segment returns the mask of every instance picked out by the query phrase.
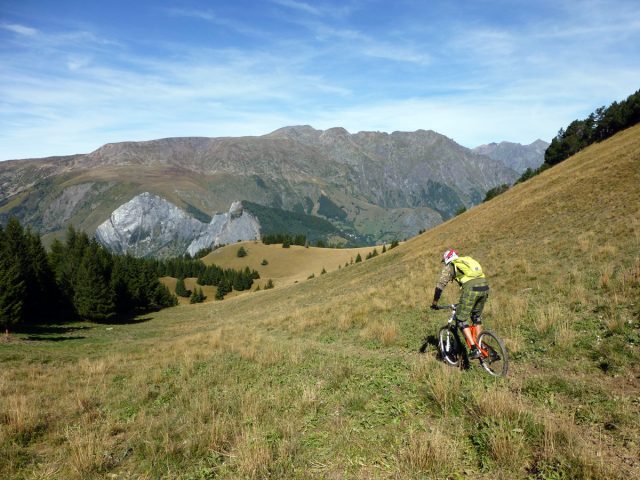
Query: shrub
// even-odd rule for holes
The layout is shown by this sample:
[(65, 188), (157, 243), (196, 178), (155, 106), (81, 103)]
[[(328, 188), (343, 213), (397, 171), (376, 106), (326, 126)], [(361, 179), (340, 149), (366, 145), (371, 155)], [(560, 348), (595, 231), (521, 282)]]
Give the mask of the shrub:
[(203, 293), (202, 289), (200, 288), (195, 288), (193, 293), (190, 298), (190, 303), (193, 304), (197, 303), (201, 303), (207, 298)]
[[(487, 192), (485, 196), (484, 202), (485, 202), (505, 192), (510, 188), (508, 184), (503, 184), (501, 185), (493, 188), (488, 191)], [(531, 171), (530, 167), (525, 173)]]

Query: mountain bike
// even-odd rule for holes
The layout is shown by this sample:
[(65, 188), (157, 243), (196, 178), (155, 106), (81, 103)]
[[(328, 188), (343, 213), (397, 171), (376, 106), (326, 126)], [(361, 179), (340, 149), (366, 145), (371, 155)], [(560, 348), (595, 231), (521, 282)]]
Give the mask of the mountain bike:
[[(485, 329), (477, 336), (477, 326), (470, 325), (472, 336), (481, 353), (479, 360), (481, 366), (490, 374), (494, 376), (506, 376), (508, 369), (508, 355), (503, 341), (494, 333)], [(447, 323), (439, 330), (438, 339), (438, 349), (443, 361), (452, 366), (469, 366), (467, 351), (461, 342), (459, 330), (456, 323), (455, 317), (457, 304), (437, 306), (437, 310), (451, 309), (451, 315)], [(462, 335), (469, 349), (473, 346)]]

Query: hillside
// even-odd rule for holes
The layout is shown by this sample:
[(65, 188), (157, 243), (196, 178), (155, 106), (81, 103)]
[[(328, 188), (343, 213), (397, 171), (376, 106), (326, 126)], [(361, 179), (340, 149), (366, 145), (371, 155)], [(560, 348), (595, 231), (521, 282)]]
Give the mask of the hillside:
[[(288, 248), (283, 248), (281, 244), (266, 245), (260, 242), (240, 242), (217, 249), (202, 259), (206, 265), (214, 264), (225, 269), (243, 270), (247, 267), (260, 273), (260, 278), (254, 282), (253, 291), (258, 288), (263, 289), (269, 280), (278, 288), (313, 279), (321, 275), (323, 270), (327, 273), (333, 272), (354, 264), (359, 254), (363, 262), (375, 249), (378, 255), (382, 253), (383, 246), (354, 248), (329, 248), (307, 247), (293, 245)], [(196, 285), (196, 279), (185, 279), (187, 289), (202, 288), (207, 298), (204, 303), (213, 302), (217, 287)], [(166, 277), (161, 280), (173, 293), (175, 290), (176, 278)], [(247, 253), (246, 257), (238, 257), (237, 253), (240, 246), (244, 248)], [(246, 293), (233, 291), (225, 298), (229, 298)], [(190, 299), (184, 298), (178, 298), (182, 304), (188, 304)]]
[(462, 206), (468, 207), (481, 201), (489, 189), (517, 179), (517, 173), (500, 162), (476, 153), (433, 131), (399, 132), (360, 132), (352, 135), (343, 129), (316, 130), (307, 126), (283, 128), (259, 137), (169, 138), (144, 142), (124, 142), (105, 145), (88, 154), (66, 157), (0, 162), (0, 223), (11, 216), (49, 236), (60, 235), (70, 223), (91, 234), (117, 208), (142, 192), (153, 193), (200, 218), (227, 211), (232, 202), (238, 200), (300, 214), (313, 215), (331, 222), (335, 229), (370, 243), (408, 237), (453, 216)]
[[(79, 325), (77, 331), (65, 326), (27, 334), (0, 346), (3, 369), (0, 380), (1, 447), (0, 473), (13, 478), (41, 477), (264, 478), (331, 478), (626, 479), (639, 477), (640, 359), (640, 188), (640, 125), (590, 147), (566, 161), (377, 258), (305, 282), (204, 305), (169, 309), (125, 326)], [(513, 361), (508, 379), (490, 379), (476, 368), (463, 372), (443, 366), (431, 350), (418, 353), (426, 335), (435, 335), (446, 317), (438, 312), (426, 311), (439, 272), (441, 251), (452, 245), (482, 261), (492, 288), (484, 323), (505, 338)], [(456, 301), (456, 292), (449, 286), (442, 301)]]
[[(282, 248), (282, 244), (267, 245), (257, 242), (242, 242), (217, 249), (202, 259), (207, 264), (215, 264), (224, 268), (243, 269), (247, 266), (251, 269), (259, 272), (261, 279), (257, 283), (263, 287), (267, 280), (271, 279), (279, 286), (291, 284), (306, 280), (310, 275), (319, 276), (323, 269), (327, 272), (336, 271), (355, 261), (358, 253), (363, 261), (375, 248), (380, 255), (383, 246), (371, 247), (335, 249), (331, 248), (306, 247), (293, 245), (288, 248)], [(236, 254), (241, 245), (245, 247), (248, 256), (239, 258)], [(267, 265), (262, 265), (262, 260), (267, 260)]]

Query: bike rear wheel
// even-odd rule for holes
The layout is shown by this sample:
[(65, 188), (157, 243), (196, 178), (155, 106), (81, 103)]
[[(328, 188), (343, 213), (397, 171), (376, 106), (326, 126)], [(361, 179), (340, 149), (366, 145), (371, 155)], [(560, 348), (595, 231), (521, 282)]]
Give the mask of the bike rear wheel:
[(444, 362), (450, 365), (455, 366), (459, 365), (462, 357), (462, 351), (458, 337), (452, 329), (447, 326), (445, 326), (440, 329), (438, 337), (440, 342), (438, 344), (441, 357)]
[(481, 366), (490, 374), (494, 376), (506, 376), (508, 371), (508, 358), (507, 351), (502, 340), (492, 332), (488, 330), (484, 330), (480, 335), (478, 339), (478, 344), (483, 355), (480, 359)]

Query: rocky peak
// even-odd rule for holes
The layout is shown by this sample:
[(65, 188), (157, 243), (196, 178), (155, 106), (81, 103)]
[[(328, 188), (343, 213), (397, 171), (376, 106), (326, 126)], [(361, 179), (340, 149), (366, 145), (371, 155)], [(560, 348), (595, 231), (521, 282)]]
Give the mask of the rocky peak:
[(544, 162), (544, 153), (549, 144), (539, 139), (529, 145), (524, 145), (517, 143), (503, 141), (499, 143), (493, 142), (489, 144), (479, 146), (473, 149), (474, 152), (502, 162), (506, 166), (514, 169), (519, 173), (523, 172), (528, 168), (536, 169)]
[(96, 237), (99, 242), (116, 253), (126, 253), (139, 257), (156, 256), (161, 257), (180, 256), (186, 253), (193, 255), (203, 249), (244, 240), (260, 239), (260, 225), (257, 219), (243, 209), (242, 203), (238, 201), (233, 202), (228, 213), (215, 214), (209, 224), (200, 222), (167, 200), (145, 191), (114, 210), (109, 219), (99, 226), (96, 232)]

